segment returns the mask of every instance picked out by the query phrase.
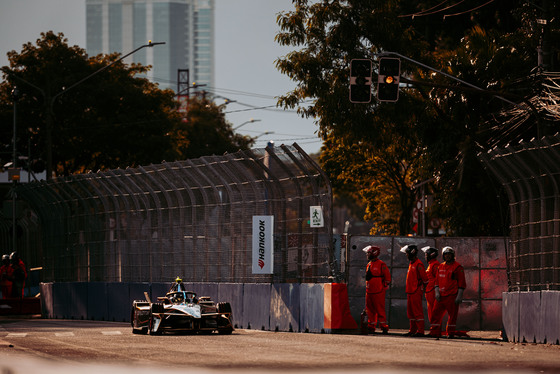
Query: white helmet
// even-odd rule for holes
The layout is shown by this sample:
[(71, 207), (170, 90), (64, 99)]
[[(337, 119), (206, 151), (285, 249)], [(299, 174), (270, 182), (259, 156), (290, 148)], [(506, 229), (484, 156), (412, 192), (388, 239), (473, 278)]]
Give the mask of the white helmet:
[(427, 246), (420, 249), (425, 253), (426, 256), (426, 260), (429, 261), (434, 258), (437, 258), (438, 254), (438, 249), (433, 247)]
[(442, 249), (442, 255), (444, 255), (448, 253), (455, 255), (455, 251), (452, 247), (448, 246), (447, 246)]
[(418, 251), (418, 249), (416, 245), (410, 244), (408, 245), (406, 245), (400, 249), (400, 252), (407, 254), (409, 254), (413, 256), (417, 255)]
[(380, 252), (380, 248), (377, 246), (373, 245), (369, 245), (362, 249), (367, 254), (372, 253), (375, 257), (379, 256)]

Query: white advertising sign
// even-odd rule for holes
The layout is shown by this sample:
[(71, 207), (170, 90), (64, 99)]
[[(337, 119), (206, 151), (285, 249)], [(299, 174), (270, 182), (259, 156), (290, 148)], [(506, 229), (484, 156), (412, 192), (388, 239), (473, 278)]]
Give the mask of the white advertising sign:
[(322, 206), (310, 206), (310, 227), (324, 227), (324, 222)]
[(274, 216), (253, 216), (252, 235), (252, 274), (273, 274), (273, 232)]

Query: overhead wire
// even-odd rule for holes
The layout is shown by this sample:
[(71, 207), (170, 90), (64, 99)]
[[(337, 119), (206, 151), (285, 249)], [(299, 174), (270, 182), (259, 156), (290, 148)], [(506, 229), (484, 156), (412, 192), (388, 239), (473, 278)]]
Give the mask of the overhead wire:
[(445, 14), (443, 18), (456, 16), (466, 14), (481, 8), (493, 2), (494, 2), (494, 0), (490, 0), (484, 4), (481, 5), (471, 9), (461, 12), (453, 14), (448, 14), (446, 16)]
[(465, 1), (466, 0), (462, 0), (457, 3), (453, 4), (441, 9), (431, 12), (432, 9), (434, 9), (447, 2), (447, 0), (431, 8), (417, 13), (398, 16), (401, 17), (413, 17), (411, 18), (417, 17), (430, 15), (439, 13), (452, 8), (459, 5)]

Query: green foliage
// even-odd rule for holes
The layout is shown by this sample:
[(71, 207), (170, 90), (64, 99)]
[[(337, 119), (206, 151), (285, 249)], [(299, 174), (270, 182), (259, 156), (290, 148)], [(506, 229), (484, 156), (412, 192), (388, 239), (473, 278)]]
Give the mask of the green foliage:
[[(493, 114), (511, 104), (492, 95), (462, 89), (457, 82), (406, 60), (402, 60), (402, 76), (413, 81), (427, 81), (431, 85), (402, 86), (399, 102), (392, 104), (351, 104), (348, 98), (348, 72), (351, 58), (374, 58), (375, 54), (386, 51), (396, 52), (484, 89), (512, 94), (508, 90), (516, 81), (530, 74), (536, 63), (535, 49), (540, 36), (531, 7), (522, 2), (493, 2), (472, 12), (454, 2), (452, 11), (443, 11), (439, 1), (369, 0), (339, 0), (319, 1), (293, 0), (294, 9), (279, 14), (277, 21), (281, 29), (275, 38), (279, 44), (293, 47), (294, 51), (277, 60), (277, 68), (297, 83), (297, 88), (280, 98), (279, 104), (289, 108), (298, 108), (302, 116), (315, 118), (324, 142), (321, 158), (322, 165), (333, 182), (335, 192), (349, 196), (359, 196), (366, 209), (365, 218), (375, 222), (372, 232), (405, 235), (410, 233), (412, 208), (419, 192), (412, 188), (421, 181), (434, 180), (426, 187), (436, 194), (436, 204), (431, 213), (443, 218), (448, 233), (459, 235), (502, 235), (503, 200), (496, 198), (500, 191), (477, 160), (476, 154), (485, 147), (491, 133)], [(551, 22), (549, 40), (558, 38), (558, 21)], [(523, 87), (514, 93), (518, 96), (531, 94), (531, 87)], [(552, 4), (550, 12), (556, 14), (560, 8)]]
[[(89, 57), (84, 50), (76, 46), (69, 47), (63, 34), (42, 33), (36, 44), (26, 43), (21, 52), (12, 51), (8, 53), (10, 66), (3, 68), (5, 81), (0, 84), (0, 120), (5, 124), (11, 124), (13, 116), (13, 101), (10, 93), (16, 84), (22, 96), (17, 102), (18, 151), (26, 156), (30, 151), (33, 161), (31, 168), (36, 171), (44, 170), (48, 157), (49, 143), (52, 150), (52, 167), (57, 176), (107, 169), (131, 167), (206, 155), (246, 149), (251, 144), (251, 139), (241, 138), (233, 133), (230, 124), (225, 121), (222, 109), (201, 98), (192, 99), (190, 105), (193, 111), (185, 123), (178, 112), (174, 92), (170, 90), (162, 90), (142, 76), (150, 68), (137, 64), (129, 65), (120, 60), (121, 56), (117, 54)], [(4, 150), (11, 149), (12, 127), (3, 125), (1, 131)]]
[(210, 155), (220, 155), (226, 152), (235, 152), (242, 149), (248, 149), (254, 142), (253, 138), (234, 133), (231, 124), (227, 122), (223, 113), (224, 106), (218, 106), (213, 102), (204, 98), (195, 98), (189, 102), (186, 122), (182, 123), (177, 133), (184, 139), (188, 139), (188, 142), (184, 142), (176, 141), (177, 147), (177, 152), (181, 159), (195, 158)]

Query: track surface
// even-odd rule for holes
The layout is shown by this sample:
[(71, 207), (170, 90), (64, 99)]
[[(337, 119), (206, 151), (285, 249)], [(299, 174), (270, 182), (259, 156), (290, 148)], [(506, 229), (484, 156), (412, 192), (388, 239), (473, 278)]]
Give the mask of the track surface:
[(293, 372), (416, 373), (420, 372), (441, 373), (455, 371), (467, 373), (476, 372), (509, 373), (514, 372), (533, 373), (560, 373), (560, 346), (556, 345), (507, 343), (500, 341), (497, 332), (471, 332), (471, 339), (453, 339), (411, 338), (400, 336), (404, 331), (393, 332), (389, 335), (362, 336), (358, 335), (289, 333), (239, 329), (229, 336), (213, 335), (165, 335), (161, 336), (133, 335), (129, 324), (123, 323), (90, 321), (29, 319), (0, 319), (0, 373), (13, 374), (34, 372), (62, 374), (68, 372), (83, 374), (92, 372), (120, 373), (163, 373), (246, 372), (250, 370), (261, 372)]

